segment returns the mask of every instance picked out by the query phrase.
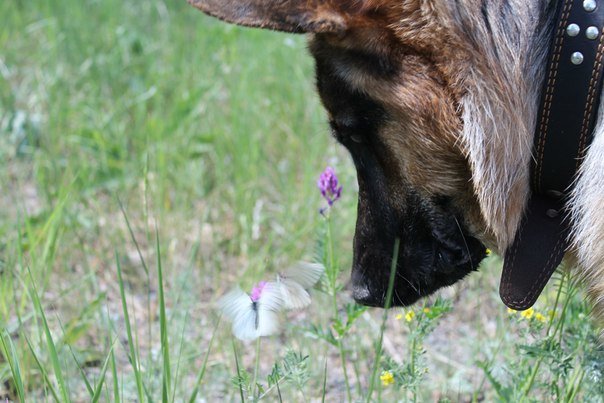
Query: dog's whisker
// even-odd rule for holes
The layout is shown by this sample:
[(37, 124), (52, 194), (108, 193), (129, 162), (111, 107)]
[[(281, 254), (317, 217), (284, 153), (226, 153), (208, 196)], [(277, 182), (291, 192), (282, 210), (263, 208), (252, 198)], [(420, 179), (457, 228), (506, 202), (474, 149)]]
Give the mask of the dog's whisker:
[(402, 302), (402, 299), (398, 293), (396, 289), (395, 288), (394, 293), (396, 297), (399, 302)]
[(472, 257), (467, 241), (460, 224), (456, 216), (454, 215), (453, 217), (455, 221), (463, 241), (470, 260), (470, 265), (472, 270), (476, 270), (473, 262)]
[(396, 274), (397, 276), (405, 281), (409, 284), (411, 288), (419, 294), (420, 294), (420, 292), (418, 288), (414, 286), (415, 285), (404, 276), (397, 271)]

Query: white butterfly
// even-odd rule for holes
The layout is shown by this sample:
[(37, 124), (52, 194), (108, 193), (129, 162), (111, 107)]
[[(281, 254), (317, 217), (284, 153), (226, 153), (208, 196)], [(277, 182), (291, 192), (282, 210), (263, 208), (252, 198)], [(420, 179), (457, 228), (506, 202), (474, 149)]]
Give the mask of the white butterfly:
[(301, 309), (309, 305), (311, 301), (310, 295), (307, 290), (311, 288), (317, 283), (324, 272), (325, 268), (322, 264), (318, 263), (299, 262), (296, 265), (282, 273), (278, 273), (276, 282), (270, 284), (275, 284), (276, 288), (279, 290), (284, 308), (290, 310)]
[(275, 287), (274, 283), (260, 282), (252, 289), (251, 295), (246, 293), (238, 287), (229, 292), (218, 301), (218, 306), (226, 318), (232, 322), (232, 331), (235, 337), (242, 340), (252, 340), (262, 336), (267, 336), (276, 333), (279, 329), (279, 323), (277, 312), (282, 308), (282, 301), (280, 289)]

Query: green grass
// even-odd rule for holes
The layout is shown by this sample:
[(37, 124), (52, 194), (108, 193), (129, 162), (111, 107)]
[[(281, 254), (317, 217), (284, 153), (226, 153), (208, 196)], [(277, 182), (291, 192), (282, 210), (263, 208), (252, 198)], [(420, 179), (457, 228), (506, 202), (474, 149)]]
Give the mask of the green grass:
[[(589, 306), (568, 278), (557, 276), (535, 307), (542, 315), (556, 309), (552, 324), (507, 313), (497, 296), (500, 261), (492, 256), (465, 282), (428, 301), (413, 309), (416, 317), (408, 323), (399, 309), (389, 313), (382, 333), (382, 311), (361, 309), (352, 304), (346, 286), (356, 211), (356, 180), (350, 159), (331, 139), (313, 85), (313, 68), (303, 37), (233, 27), (208, 19), (182, 1), (67, 0), (59, 2), (13, 0), (0, 2), (0, 206), (0, 399), (35, 401), (236, 401), (260, 396), (269, 401), (368, 399), (391, 401), (527, 400), (604, 401), (604, 354), (589, 319)], [(246, 288), (274, 271), (300, 259), (311, 259), (328, 245), (330, 277), (306, 312), (287, 314), (281, 335), (264, 339), (258, 357), (254, 343), (232, 341), (229, 324), (219, 318), (212, 304), (236, 283)], [(336, 167), (345, 191), (332, 214), (328, 243), (315, 179), (328, 163)], [(382, 387), (377, 374), (391, 371), (395, 383)]]
[(1, 352), (11, 370), (11, 378), (13, 381), (16, 391), (16, 397), (21, 401), (25, 401), (25, 394), (19, 361), (16, 356), (16, 351), (14, 345), (10, 336), (3, 332), (0, 336), (0, 341), (2, 349)]

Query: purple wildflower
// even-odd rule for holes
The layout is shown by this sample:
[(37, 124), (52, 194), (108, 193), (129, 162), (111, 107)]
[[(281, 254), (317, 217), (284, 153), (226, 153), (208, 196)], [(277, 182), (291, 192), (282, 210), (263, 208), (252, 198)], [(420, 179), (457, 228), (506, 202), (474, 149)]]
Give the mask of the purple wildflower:
[(329, 206), (331, 206), (341, 197), (342, 186), (338, 186), (339, 182), (334, 170), (332, 167), (328, 166), (325, 170), (320, 176), (319, 180), (317, 181), (317, 185), (322, 195), (327, 201)]
[(265, 281), (260, 281), (258, 284), (253, 287), (250, 294), (250, 298), (253, 302), (257, 302), (260, 298), (262, 294), (263, 290), (267, 284), (267, 282)]

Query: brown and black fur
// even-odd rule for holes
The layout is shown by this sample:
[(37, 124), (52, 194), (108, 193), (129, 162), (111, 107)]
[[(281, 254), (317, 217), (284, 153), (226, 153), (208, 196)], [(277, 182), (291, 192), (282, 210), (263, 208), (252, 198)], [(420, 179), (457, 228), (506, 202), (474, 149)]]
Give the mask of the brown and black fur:
[[(358, 219), (354, 242), (354, 264), (352, 272), (353, 294), (357, 301), (370, 305), (384, 306), (394, 242), (397, 237), (401, 240), (393, 304), (407, 305), (443, 286), (451, 285), (476, 268), (484, 256), (484, 246), (466, 230), (460, 209), (463, 204), (450, 190), (449, 182), (462, 186), (470, 181), (470, 172), (466, 159), (449, 144), (439, 141), (438, 135), (445, 132), (437, 113), (454, 102), (438, 72), (423, 66), (420, 54), (381, 54), (374, 49), (343, 48), (340, 40), (325, 34), (315, 36), (311, 42), (311, 52), (316, 60), (317, 88), (327, 111), (334, 136), (350, 153), (356, 168), (359, 185)], [(379, 91), (381, 85), (396, 86), (404, 76), (407, 80), (409, 70), (422, 74), (425, 78), (412, 83), (410, 90), (432, 93), (433, 99), (418, 98), (412, 103), (388, 99), (390, 93), (384, 94)], [(436, 136), (425, 138), (425, 147), (415, 147), (413, 133), (408, 133), (412, 128), (400, 125), (400, 121), (407, 122), (409, 114), (423, 110), (422, 125)], [(364, 80), (376, 80), (374, 91), (370, 92), (350, 82), (350, 75), (359, 75)], [(433, 153), (441, 154), (446, 164), (434, 159)], [(405, 96), (406, 88), (401, 88), (400, 96)]]
[[(545, 62), (545, 50), (552, 23), (553, 5), (547, 0), (353, 0), (347, 1), (285, 0), (189, 0), (194, 6), (215, 17), (241, 25), (310, 34), (310, 50), (315, 59), (317, 86), (336, 139), (349, 150), (356, 167), (359, 185), (359, 202), (352, 274), (354, 297), (368, 305), (383, 305), (394, 240), (402, 239), (393, 303), (407, 305), (441, 287), (452, 284), (477, 268), (487, 246), (501, 252), (506, 250), (522, 216), (529, 191), (528, 178), (532, 139)], [(599, 122), (570, 206), (574, 219), (573, 237), (574, 247), (572, 254), (600, 313), (604, 308), (604, 217), (596, 207), (604, 205), (604, 130)]]

